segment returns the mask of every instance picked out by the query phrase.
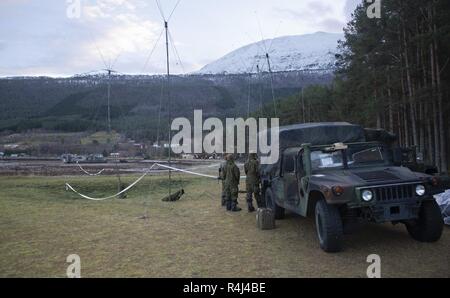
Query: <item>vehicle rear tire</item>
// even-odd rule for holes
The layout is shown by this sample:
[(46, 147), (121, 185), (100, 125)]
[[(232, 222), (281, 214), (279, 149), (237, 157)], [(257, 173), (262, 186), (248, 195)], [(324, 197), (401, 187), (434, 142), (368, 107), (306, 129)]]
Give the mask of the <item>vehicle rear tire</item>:
[(429, 201), (425, 201), (423, 202), (419, 212), (419, 218), (414, 221), (406, 223), (407, 230), (411, 237), (416, 240), (422, 242), (434, 242), (438, 241), (441, 237), (443, 230), (444, 223), (442, 217), (440, 209), (438, 205), (433, 199)]
[(343, 225), (341, 216), (337, 206), (327, 204), (327, 202), (323, 199), (318, 201), (316, 205), (315, 212), (316, 230), (320, 245), (321, 248), (326, 252), (332, 253), (333, 252), (338, 252), (342, 250), (343, 234)]
[(277, 220), (284, 219), (285, 215), (285, 209), (277, 205), (274, 198), (272, 191), (269, 187), (265, 191), (265, 196), (266, 208), (272, 209), (274, 213), (274, 218)]

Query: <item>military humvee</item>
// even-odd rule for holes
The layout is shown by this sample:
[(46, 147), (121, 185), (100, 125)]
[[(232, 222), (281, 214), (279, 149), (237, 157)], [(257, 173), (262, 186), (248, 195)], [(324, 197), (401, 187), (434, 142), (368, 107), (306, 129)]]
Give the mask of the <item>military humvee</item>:
[(315, 216), (316, 229), (320, 247), (327, 252), (339, 252), (342, 248), (343, 234), (352, 232), (364, 220), (377, 223), (389, 222), (405, 224), (411, 237), (421, 242), (434, 242), (441, 238), (443, 223), (440, 210), (432, 195), (445, 191), (437, 178), (424, 173), (413, 172), (409, 168), (401, 166), (403, 152), (394, 146), (395, 136), (385, 131), (364, 129), (360, 126), (347, 123), (313, 123), (280, 127), (280, 157), (277, 163), (270, 165), (261, 165), (262, 192), (266, 202), (266, 207), (274, 211), (275, 219), (283, 219), (286, 210), (305, 216)]

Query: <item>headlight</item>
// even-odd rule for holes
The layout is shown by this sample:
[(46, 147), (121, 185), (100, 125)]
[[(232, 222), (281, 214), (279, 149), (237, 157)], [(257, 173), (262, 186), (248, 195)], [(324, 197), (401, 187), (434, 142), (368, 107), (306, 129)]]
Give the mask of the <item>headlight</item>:
[(425, 194), (425, 186), (423, 185), (417, 185), (416, 187), (416, 191), (415, 189), (417, 195), (420, 196), (426, 195)]
[(364, 201), (368, 202), (372, 200), (373, 198), (373, 192), (369, 190), (364, 190), (362, 193), (362, 197)]
[(432, 177), (431, 180), (431, 184), (434, 186), (438, 186), (440, 182), (439, 178), (437, 177)]
[(337, 196), (341, 196), (344, 192), (344, 188), (340, 186), (336, 186), (332, 187), (332, 189), (333, 193)]

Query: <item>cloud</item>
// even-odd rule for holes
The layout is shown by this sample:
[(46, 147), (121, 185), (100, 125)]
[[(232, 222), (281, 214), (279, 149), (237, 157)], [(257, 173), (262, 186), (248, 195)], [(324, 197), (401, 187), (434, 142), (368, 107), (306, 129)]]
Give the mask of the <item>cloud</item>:
[[(132, 2), (125, 0), (98, 0), (90, 4), (84, 4), (82, 8), (83, 13), (83, 17), (90, 19), (101, 18), (109, 18), (114, 17), (114, 15), (123, 11), (136, 12), (137, 5)], [(138, 4), (141, 6), (146, 5), (141, 2)]]
[[(143, 71), (145, 62), (164, 28), (155, 2), (147, 0), (81, 0), (82, 6), (81, 18), (72, 19), (67, 17), (67, 0), (0, 0), (0, 75), (35, 75), (40, 74), (71, 75), (105, 68), (105, 64), (111, 64), (116, 61), (114, 68), (122, 73), (138, 73)], [(179, 54), (186, 72), (193, 71), (224, 55), (234, 48), (229, 45), (243, 46), (256, 39), (248, 36), (260, 36), (256, 19), (248, 16), (254, 12), (256, 6), (260, 9), (263, 29), (272, 28), (263, 32), (272, 37), (269, 32), (279, 36), (311, 33), (317, 31), (339, 32), (347, 18), (361, 0), (315, 0), (296, 1), (286, 0), (274, 1), (270, 0), (224, 1), (198, 0), (182, 2), (171, 21), (172, 34)], [(163, 35), (145, 70), (152, 73), (164, 72), (165, 62), (164, 36)], [(178, 57), (171, 47), (171, 69), (175, 72), (183, 72), (181, 66), (177, 64)], [(170, 13), (178, 0), (165, 0), (161, 1), (165, 13)]]
[(332, 13), (332, 9), (329, 5), (322, 2), (312, 2), (308, 3), (308, 11), (307, 13), (311, 15), (316, 15)]
[[(284, 18), (289, 18), (298, 22), (302, 22), (306, 25), (308, 25), (311, 30), (319, 31), (334, 32), (342, 32), (342, 28), (346, 25), (342, 16), (338, 16), (337, 16), (334, 9), (327, 3), (321, 2), (315, 1), (317, 2), (308, 2), (305, 8), (296, 10), (288, 8), (276, 8), (275, 11), (278, 15)], [(341, 17), (341, 19), (337, 18)]]
[(347, 21), (350, 21), (351, 17), (351, 15), (354, 11), (356, 9), (357, 5), (363, 2), (363, 0), (346, 0), (344, 8), (344, 11)]
[(319, 27), (320, 25), (323, 29), (324, 30), (328, 32), (342, 32), (342, 30), (345, 26), (345, 23), (337, 19), (332, 18), (328, 18), (321, 21), (320, 20)]
[[(162, 28), (160, 24), (144, 18), (137, 13), (137, 6), (129, 1), (121, 0), (97, 0), (95, 5), (86, 5), (83, 9), (83, 16), (79, 21), (79, 25), (83, 31), (88, 32), (89, 38), (79, 44), (80, 51), (85, 55), (98, 59), (109, 65), (119, 57), (141, 53), (148, 52), (156, 41)], [(141, 3), (139, 5), (146, 5)]]
[(298, 20), (299, 19), (310, 21), (317, 20), (317, 16), (323, 16), (328, 15), (333, 13), (333, 10), (331, 6), (322, 2), (308, 2), (305, 8), (299, 10), (282, 7), (275, 8), (275, 12), (282, 16), (287, 17)]

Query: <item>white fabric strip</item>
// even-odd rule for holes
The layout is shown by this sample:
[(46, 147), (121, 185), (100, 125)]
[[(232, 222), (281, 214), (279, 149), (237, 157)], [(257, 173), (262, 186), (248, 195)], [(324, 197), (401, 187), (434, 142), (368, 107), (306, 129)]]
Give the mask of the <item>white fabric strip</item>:
[[(219, 178), (217, 176), (204, 174), (182, 169), (177, 168), (157, 163), (154, 163), (143, 175), (126, 188), (116, 194), (107, 197), (99, 198), (94, 198), (83, 194), (79, 192), (75, 189), (68, 183), (65, 184), (68, 190), (71, 190), (82, 198), (94, 201), (102, 201), (114, 198), (119, 196), (124, 193), (128, 191), (141, 181), (144, 177), (148, 175), (155, 166), (179, 172), (181, 172), (189, 174), (207, 178), (215, 179)], [(240, 179), (244, 179), (247, 177), (245, 176), (241, 176)]]
[(105, 170), (105, 169), (100, 170), (99, 172), (94, 174), (92, 173), (90, 173), (87, 171), (77, 162), (77, 164), (81, 171), (90, 176), (98, 176), (102, 174)]

